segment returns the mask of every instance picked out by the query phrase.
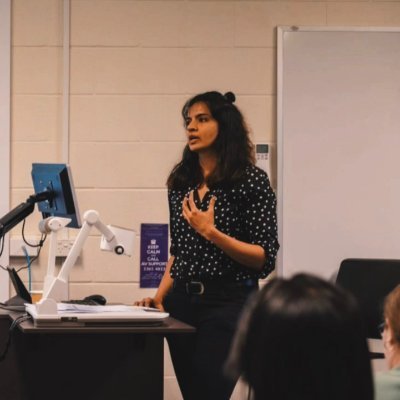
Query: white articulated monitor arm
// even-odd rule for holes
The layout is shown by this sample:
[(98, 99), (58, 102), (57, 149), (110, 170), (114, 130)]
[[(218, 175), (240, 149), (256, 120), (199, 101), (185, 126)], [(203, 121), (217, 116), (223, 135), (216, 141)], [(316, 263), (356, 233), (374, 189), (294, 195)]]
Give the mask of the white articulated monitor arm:
[[(66, 300), (65, 293), (68, 293), (68, 279), (70, 272), (81, 252), (92, 228), (95, 227), (102, 235), (101, 249), (115, 252), (118, 255), (123, 255), (131, 256), (133, 249), (134, 231), (122, 228), (111, 226), (107, 226), (101, 222), (98, 211), (93, 210), (89, 210), (84, 213), (83, 218), (84, 222), (68, 255), (63, 264), (57, 277), (54, 276), (54, 266), (55, 252), (50, 251), (48, 275), (45, 280), (44, 291), (42, 300), (36, 304), (36, 309), (38, 314), (57, 314), (57, 301)], [(53, 274), (53, 279), (50, 275)]]
[[(57, 246), (58, 232), (64, 228), (70, 223), (71, 219), (67, 218), (57, 217), (50, 217), (43, 220), (39, 222), (39, 230), (44, 234), (50, 233), (50, 242), (48, 258), (47, 273), (44, 279), (43, 294), (47, 292), (54, 279), (56, 275), (55, 271), (56, 253)], [(67, 297), (68, 292), (64, 293)], [(65, 288), (68, 289), (68, 287)]]

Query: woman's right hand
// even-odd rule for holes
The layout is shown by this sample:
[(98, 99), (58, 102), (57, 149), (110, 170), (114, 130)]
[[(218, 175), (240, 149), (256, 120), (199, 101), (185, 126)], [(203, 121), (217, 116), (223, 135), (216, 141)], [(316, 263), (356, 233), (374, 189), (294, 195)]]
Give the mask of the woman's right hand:
[(134, 304), (135, 306), (150, 307), (159, 309), (161, 311), (165, 311), (163, 306), (162, 302), (156, 299), (157, 298), (146, 297), (139, 301), (135, 301)]
[(170, 276), (170, 270), (172, 265), (174, 261), (174, 256), (171, 256), (167, 263), (165, 271), (157, 291), (153, 297), (146, 297), (139, 301), (135, 301), (134, 304), (135, 306), (150, 307), (159, 309), (161, 311), (165, 311), (163, 304), (163, 300), (172, 287), (173, 283), (173, 279)]

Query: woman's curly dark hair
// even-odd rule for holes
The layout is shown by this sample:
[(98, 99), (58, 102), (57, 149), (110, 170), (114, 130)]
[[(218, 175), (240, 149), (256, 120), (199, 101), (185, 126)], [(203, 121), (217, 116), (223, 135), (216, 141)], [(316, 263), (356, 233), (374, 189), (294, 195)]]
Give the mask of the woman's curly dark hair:
[[(209, 109), (212, 116), (218, 123), (218, 135), (214, 144), (218, 158), (216, 169), (206, 178), (206, 182), (209, 188), (218, 186), (227, 187), (240, 180), (244, 173), (245, 168), (249, 165), (255, 163), (254, 152), (254, 146), (249, 137), (249, 133), (242, 114), (234, 104), (235, 96), (231, 91), (224, 95), (215, 91), (211, 91), (194, 96), (186, 102), (182, 110), (182, 118), (186, 121), (189, 109), (196, 103), (205, 103)], [(197, 153), (190, 151), (189, 147), (186, 145), (183, 152), (182, 160), (174, 167), (167, 180), (167, 185), (169, 189), (182, 189), (203, 183), (204, 179), (200, 165)]]

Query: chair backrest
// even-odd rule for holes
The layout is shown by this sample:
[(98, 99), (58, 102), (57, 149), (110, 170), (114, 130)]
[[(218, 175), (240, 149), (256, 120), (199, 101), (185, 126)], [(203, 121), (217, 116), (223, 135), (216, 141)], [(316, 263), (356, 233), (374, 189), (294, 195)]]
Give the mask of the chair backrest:
[(378, 259), (346, 259), (341, 262), (338, 274), (335, 282), (353, 294), (358, 301), (363, 319), (365, 324), (367, 338), (381, 338), (378, 327), (383, 321), (383, 305), (385, 297), (400, 283), (400, 260)]

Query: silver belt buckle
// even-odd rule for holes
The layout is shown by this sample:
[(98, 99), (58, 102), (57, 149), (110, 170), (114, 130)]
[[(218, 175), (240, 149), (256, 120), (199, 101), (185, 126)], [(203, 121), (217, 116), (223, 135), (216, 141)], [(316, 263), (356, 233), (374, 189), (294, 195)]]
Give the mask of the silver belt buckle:
[[(186, 291), (188, 294), (192, 294), (201, 295), (204, 293), (204, 285), (202, 282), (198, 281), (192, 281), (186, 283)], [(190, 289), (193, 287), (198, 287), (199, 289), (200, 290), (195, 292)]]

